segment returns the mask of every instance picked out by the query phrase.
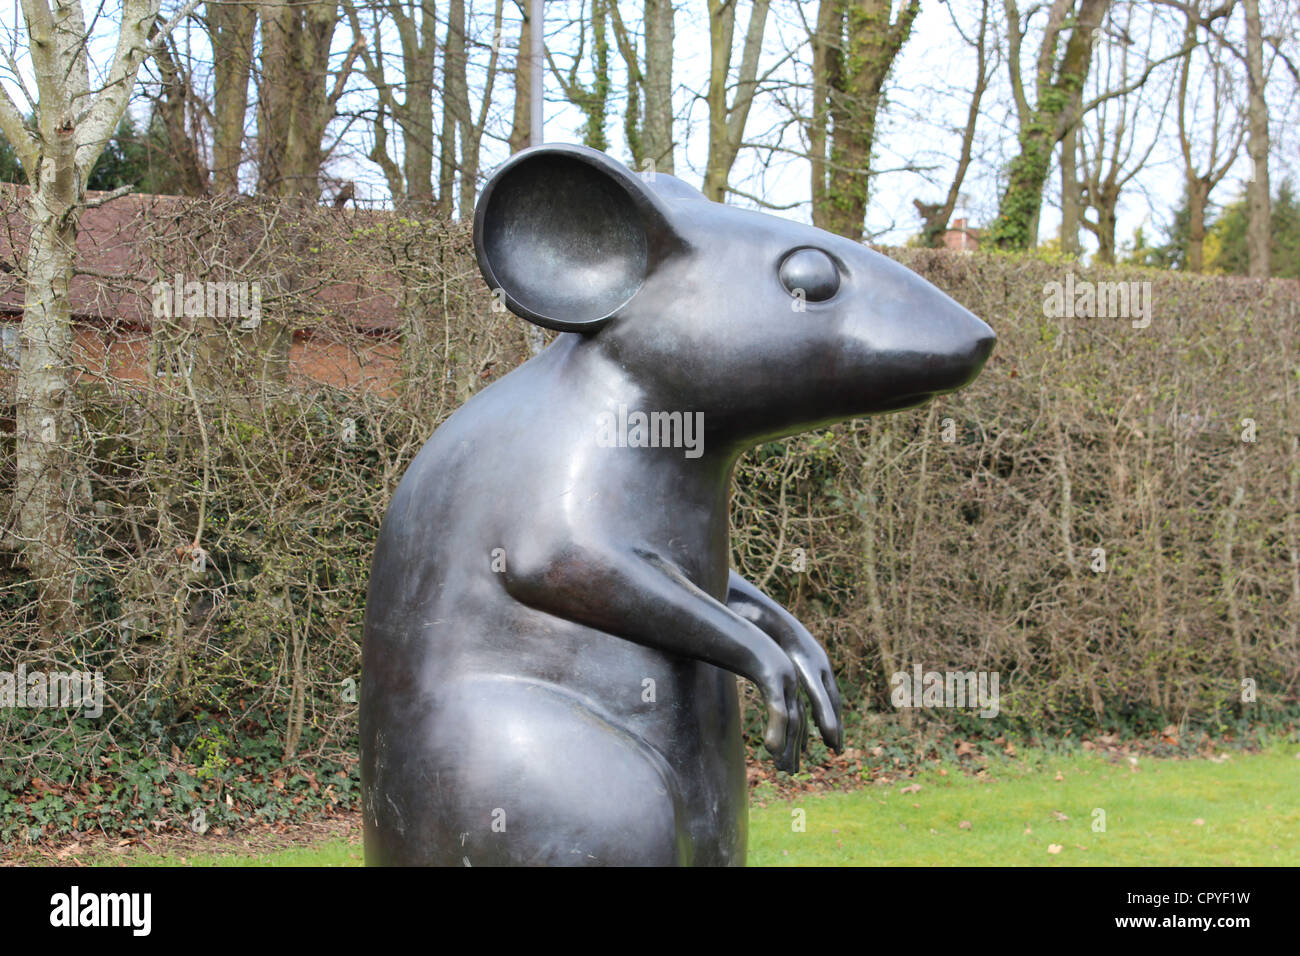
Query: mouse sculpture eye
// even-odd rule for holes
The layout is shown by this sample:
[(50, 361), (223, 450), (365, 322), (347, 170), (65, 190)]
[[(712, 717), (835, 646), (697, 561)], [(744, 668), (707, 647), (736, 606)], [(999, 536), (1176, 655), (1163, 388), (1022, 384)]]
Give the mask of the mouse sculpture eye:
[(800, 248), (788, 254), (780, 266), (779, 275), (784, 286), (792, 295), (801, 296), (808, 301), (817, 302), (828, 300), (837, 292), (840, 282), (839, 270), (829, 255), (815, 248)]

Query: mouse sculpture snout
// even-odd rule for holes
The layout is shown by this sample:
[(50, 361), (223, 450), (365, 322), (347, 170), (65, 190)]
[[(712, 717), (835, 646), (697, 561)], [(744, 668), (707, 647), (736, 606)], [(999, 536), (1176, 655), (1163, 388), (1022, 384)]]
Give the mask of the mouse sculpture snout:
[(985, 322), (913, 272), (880, 255), (873, 268), (878, 294), (854, 312), (843, 328), (846, 363), (856, 371), (869, 395), (866, 411), (882, 411), (905, 407), (964, 387), (976, 378), (995, 347), (997, 336)]

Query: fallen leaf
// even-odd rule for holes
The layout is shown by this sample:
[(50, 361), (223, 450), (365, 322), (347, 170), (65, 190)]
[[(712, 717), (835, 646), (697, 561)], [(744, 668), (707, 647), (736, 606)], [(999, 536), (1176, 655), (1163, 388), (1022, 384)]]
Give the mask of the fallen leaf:
[(1063, 849), (1062, 845), (1056, 844), (1050, 844), (1047, 849), (1048, 854), (1059, 854)]
[(1069, 819), (1067, 815), (1060, 811), (1054, 810), (1052, 813), (1053, 818), (1059, 822), (1063, 822)]
[(968, 820), (964, 820), (959, 823), (959, 829), (968, 830), (972, 829), (972, 823)]

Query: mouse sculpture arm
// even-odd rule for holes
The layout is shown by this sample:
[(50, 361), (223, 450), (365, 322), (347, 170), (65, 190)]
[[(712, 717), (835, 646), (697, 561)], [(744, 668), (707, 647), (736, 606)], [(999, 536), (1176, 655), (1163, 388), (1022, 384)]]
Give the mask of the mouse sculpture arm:
[(681, 569), (652, 551), (611, 546), (581, 546), (571, 543), (557, 552), (514, 562), (505, 577), (506, 588), (514, 598), (530, 607), (679, 657), (703, 661), (744, 677), (761, 689), (766, 703), (768, 722), (764, 740), (779, 769), (797, 771), (805, 724), (799, 689), (801, 684), (809, 695), (823, 737), (831, 747), (840, 747), (839, 694), (825, 653), (796, 619), (733, 572), (726, 604), (714, 599), (691, 581)]
[(828, 658), (823, 648), (797, 618), (750, 582), (732, 570), (728, 582), (727, 606), (737, 614), (759, 627), (779, 645), (793, 663), (812, 704), (813, 715), (826, 745), (839, 753), (843, 748), (843, 733), (840, 692)]

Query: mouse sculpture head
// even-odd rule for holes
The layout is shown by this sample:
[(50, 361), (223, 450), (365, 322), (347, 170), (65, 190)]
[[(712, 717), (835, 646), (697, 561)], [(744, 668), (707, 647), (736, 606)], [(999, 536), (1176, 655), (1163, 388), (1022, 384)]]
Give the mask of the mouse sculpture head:
[[(367, 862), (392, 864), (744, 863), (747, 826), (745, 755), (736, 674), (756, 684), (767, 707), (764, 742), (781, 769), (797, 770), (806, 722), (804, 698), (827, 746), (842, 747), (841, 702), (828, 656), (798, 620), (729, 567), (728, 499), (733, 465), (745, 447), (825, 423), (905, 407), (961, 386), (975, 377), (995, 342), (988, 326), (910, 271), (861, 245), (810, 227), (716, 204), (670, 175), (638, 175), (599, 152), (575, 146), (543, 146), (513, 156), (487, 182), (475, 215), (478, 264), (495, 295), (518, 316), (562, 333), (550, 347), (478, 393), (438, 428), (408, 469), (392, 499), (375, 547), (365, 625), (360, 721), (361, 771)], [(626, 434), (604, 434), (615, 413)]]
[(549, 145), (518, 153), (497, 170), (482, 192), (474, 222), (479, 268), (492, 288), (512, 312), (543, 327), (585, 335), (645, 389), (647, 403), (703, 410), (710, 438), (727, 446), (746, 446), (830, 422), (908, 407), (967, 384), (979, 373), (996, 340), (990, 327), (918, 275), (861, 244), (810, 226), (712, 202), (670, 174), (635, 173), (603, 153), (574, 145)]

